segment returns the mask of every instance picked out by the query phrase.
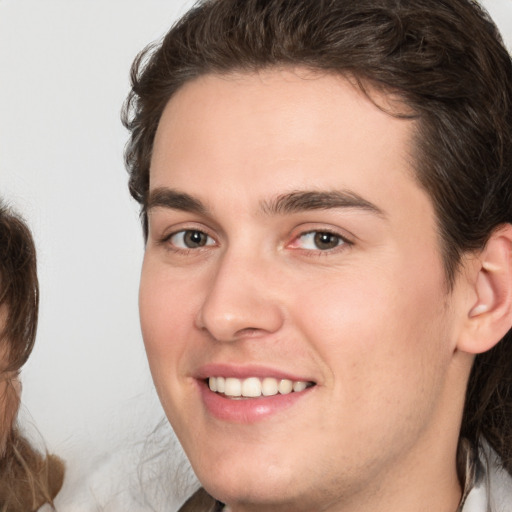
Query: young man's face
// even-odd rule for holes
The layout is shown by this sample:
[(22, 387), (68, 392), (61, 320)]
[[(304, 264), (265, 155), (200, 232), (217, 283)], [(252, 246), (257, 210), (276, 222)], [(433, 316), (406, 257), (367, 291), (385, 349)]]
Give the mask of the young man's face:
[[(206, 76), (184, 86), (167, 105), (156, 135), (150, 177), (149, 234), (141, 278), (140, 303), (142, 329), (152, 373), (162, 404), (201, 482), (213, 495), (240, 510), (325, 510), (369, 510), (375, 496), (391, 505), (393, 489), (418, 493), (412, 482), (420, 476), (425, 483), (443, 477), (438, 492), (409, 497), (411, 507), (434, 503), (449, 490), (456, 506), (455, 448), (464, 392), (464, 372), (455, 360), (458, 327), (457, 287), (448, 294), (432, 203), (413, 177), (412, 142), (414, 124), (383, 113), (347, 80), (339, 77), (275, 70), (258, 74), (231, 76)], [(207, 379), (229, 394), (210, 391)]]

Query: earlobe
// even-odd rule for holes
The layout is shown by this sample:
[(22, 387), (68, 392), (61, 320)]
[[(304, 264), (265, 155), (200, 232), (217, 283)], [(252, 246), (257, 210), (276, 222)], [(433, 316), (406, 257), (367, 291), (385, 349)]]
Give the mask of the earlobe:
[(497, 229), (492, 235), (484, 248), (475, 261), (475, 276), (473, 280), (474, 293), (477, 299), (470, 306), (464, 331), (458, 342), (458, 350), (474, 354), (482, 353), (490, 349), (502, 339), (512, 326), (512, 225), (507, 224)]

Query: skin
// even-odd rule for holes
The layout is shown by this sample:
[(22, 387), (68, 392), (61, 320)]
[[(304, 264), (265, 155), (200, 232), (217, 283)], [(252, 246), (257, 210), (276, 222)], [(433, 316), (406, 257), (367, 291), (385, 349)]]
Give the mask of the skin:
[[(414, 178), (412, 157), (414, 122), (385, 115), (345, 78), (297, 70), (271, 70), (256, 74), (221, 76), (208, 75), (185, 85), (168, 103), (157, 131), (150, 174), (151, 194), (172, 189), (200, 201), (203, 208), (185, 212), (178, 203), (154, 201), (149, 210), (149, 232), (140, 285), (140, 312), (143, 335), (154, 381), (164, 409), (202, 484), (212, 495), (231, 506), (233, 511), (422, 511), (455, 512), (461, 495), (456, 475), (455, 457), (465, 387), (473, 357), (456, 348), (475, 297), (469, 290), (465, 272), (459, 272), (452, 292), (447, 291), (432, 202)], [(257, 421), (244, 423), (221, 420), (211, 415), (198, 392), (197, 369), (214, 362), (243, 368), (253, 364), (282, 370), (315, 382), (315, 386), (290, 407)], [(303, 191), (343, 192), (359, 198), (358, 204), (317, 209), (303, 207), (275, 211), (276, 198)], [(183, 230), (204, 232), (202, 247), (183, 246)], [(310, 232), (331, 232), (332, 249), (316, 246)], [(374, 93), (381, 104), (392, 100)]]

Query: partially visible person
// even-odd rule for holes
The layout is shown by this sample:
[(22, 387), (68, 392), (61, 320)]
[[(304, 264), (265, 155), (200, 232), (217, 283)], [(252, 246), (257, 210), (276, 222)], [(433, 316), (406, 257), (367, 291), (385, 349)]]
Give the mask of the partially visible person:
[(29, 230), (24, 222), (11, 210), (0, 203), (0, 512), (32, 512), (47, 504), (53, 506), (53, 500), (62, 486), (64, 475), (64, 466), (61, 460), (53, 455), (44, 456), (32, 447), (29, 441), (22, 436), (16, 424), (16, 418), (20, 403), (21, 385), (19, 379), (19, 371), (28, 359), (34, 345), (37, 325), (39, 297), (35, 246)]

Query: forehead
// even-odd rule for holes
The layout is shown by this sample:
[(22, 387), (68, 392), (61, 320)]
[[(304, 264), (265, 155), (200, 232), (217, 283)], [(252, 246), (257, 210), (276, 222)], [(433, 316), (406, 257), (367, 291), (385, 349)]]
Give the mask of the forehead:
[(275, 69), (251, 74), (206, 75), (186, 84), (171, 98), (164, 111), (155, 137), (150, 174), (150, 189), (169, 187), (190, 192), (204, 203), (239, 200), (248, 204), (253, 199), (262, 202), (270, 196), (301, 190), (350, 190), (386, 211), (386, 201), (401, 204), (406, 209), (411, 200), (411, 189), (422, 198), (422, 206), (430, 202), (416, 181), (412, 156), (415, 121), (392, 116), (387, 111), (397, 111), (397, 99), (374, 90), (370, 91), (373, 103), (350, 78), (338, 75), (317, 73), (303, 69), (291, 70)]
[(379, 152), (382, 159), (391, 158), (400, 160), (403, 168), (411, 169), (411, 145), (414, 122), (396, 118), (382, 111), (397, 108), (392, 98), (376, 91), (371, 91), (372, 98), (384, 109), (380, 110), (350, 79), (339, 75), (325, 74), (300, 69), (296, 70), (268, 70), (257, 73), (221, 75), (206, 75), (184, 85), (171, 99), (164, 110), (156, 135), (151, 165), (150, 181), (153, 186), (158, 178), (158, 171), (168, 168), (170, 163), (188, 165), (190, 172), (205, 164), (200, 160), (207, 156), (209, 167), (226, 168), (235, 162), (246, 170), (248, 165), (259, 173), (258, 165), (283, 167), (308, 163), (320, 153), (325, 161), (330, 157), (346, 167), (372, 165), (372, 152)]

